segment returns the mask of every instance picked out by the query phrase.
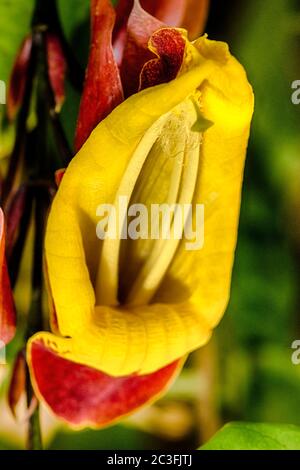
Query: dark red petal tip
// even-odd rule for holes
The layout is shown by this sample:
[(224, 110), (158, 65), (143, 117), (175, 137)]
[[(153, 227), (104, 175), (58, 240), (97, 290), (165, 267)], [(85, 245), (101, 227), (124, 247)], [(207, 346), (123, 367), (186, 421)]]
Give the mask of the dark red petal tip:
[(162, 28), (153, 34), (150, 41), (151, 49), (156, 53), (158, 57), (147, 62), (142, 69), (140, 80), (140, 89), (144, 89), (156, 85), (163, 83), (166, 83), (176, 78), (182, 65), (184, 57), (186, 44), (185, 40), (181, 32), (173, 28)]
[(153, 33), (164, 26), (164, 24), (149, 14), (143, 9), (138, 1), (136, 1), (129, 18), (127, 32), (127, 39), (121, 69), (121, 75), (125, 96), (127, 97), (137, 92), (139, 87), (140, 74), (144, 64), (156, 56), (148, 49), (148, 43)]

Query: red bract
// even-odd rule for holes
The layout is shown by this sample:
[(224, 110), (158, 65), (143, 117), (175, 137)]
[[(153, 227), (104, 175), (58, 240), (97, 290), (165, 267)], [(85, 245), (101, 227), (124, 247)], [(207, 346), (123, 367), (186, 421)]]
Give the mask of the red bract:
[(189, 38), (193, 39), (203, 33), (208, 14), (209, 4), (209, 0), (141, 0), (141, 4), (144, 9), (154, 16), (170, 26), (177, 27), (182, 27), (188, 30)]
[(123, 99), (123, 94), (121, 82), (117, 65), (114, 56), (112, 46), (112, 33), (115, 21), (115, 12), (109, 0), (92, 0), (91, 5), (91, 42), (89, 60), (87, 68), (85, 84), (83, 94), (81, 101), (75, 139), (75, 147), (78, 151), (97, 124), (109, 114)]
[[(182, 21), (184, 16), (187, 3), (187, 0), (141, 0), (141, 4), (144, 9), (152, 15), (166, 23), (170, 26), (177, 27), (182, 25)], [(198, 4), (202, 2), (198, 0)]]
[(10, 120), (14, 119), (22, 102), (25, 90), (26, 80), (30, 57), (32, 45), (32, 35), (26, 37), (22, 43), (16, 58), (12, 71), (9, 83), (7, 99), (7, 113)]
[(138, 91), (140, 79), (140, 73), (145, 63), (154, 57), (154, 54), (149, 50), (148, 45), (149, 40), (152, 34), (160, 28), (164, 26), (164, 24), (144, 11), (140, 6), (139, 2), (135, 2), (128, 21), (126, 42), (121, 67), (121, 74), (124, 91), (126, 97)]
[[(179, 37), (179, 33), (168, 28), (169, 32), (162, 35), (154, 40), (164, 42), (160, 45), (153, 42), (153, 49), (149, 50), (148, 43), (153, 33), (167, 25), (176, 26), (186, 26), (191, 29), (193, 35), (203, 29), (207, 14), (209, 0), (144, 0), (140, 2), (136, 0), (120, 0), (115, 12), (109, 0), (91, 0), (91, 42), (90, 53), (83, 95), (81, 101), (75, 139), (75, 149), (79, 150), (97, 124), (109, 114), (123, 99), (123, 90), (126, 97), (138, 91), (140, 86), (145, 87), (169, 81), (176, 76), (180, 68), (184, 51), (182, 45), (183, 41)], [(156, 57), (162, 53), (160, 61), (153, 62), (145, 69), (143, 85), (140, 81), (140, 74), (145, 64)], [(162, 52), (168, 47), (168, 56)], [(145, 11), (142, 7), (149, 11), (153, 16)], [(122, 84), (119, 73), (118, 66), (119, 64)], [(177, 50), (171, 51), (174, 46)]]
[(21, 186), (13, 195), (10, 199), (6, 212), (7, 218), (7, 232), (6, 255), (8, 260), (9, 260), (16, 241), (18, 235), (18, 231), (23, 214), (25, 209), (28, 192), (28, 188), (25, 186)]
[(5, 237), (4, 216), (2, 211), (0, 208), (0, 340), (5, 344), (9, 343), (15, 334), (16, 320), (15, 310), (12, 292), (10, 284), (5, 256)]
[(14, 417), (16, 417), (16, 408), (19, 402), (22, 395), (25, 391), (26, 385), (26, 362), (24, 352), (20, 351), (15, 361), (12, 375), (9, 388), (8, 399), (9, 406)]
[(48, 65), (48, 70), (50, 83), (52, 88), (55, 100), (56, 106), (56, 111), (59, 112), (64, 101), (65, 97), (65, 77), (67, 68), (67, 64), (60, 40), (59, 40), (58, 36), (50, 32), (46, 36), (47, 59)]
[(140, 2), (136, 0), (119, 0), (118, 4), (116, 8), (117, 16), (113, 37), (114, 41), (114, 48), (118, 58), (119, 65), (121, 62), (126, 40), (126, 33), (127, 23), (134, 4), (140, 4), (143, 9), (151, 15), (166, 25), (174, 27), (182, 27), (188, 30), (190, 39), (194, 39), (204, 31), (205, 24), (207, 19), (210, 0), (140, 0)]
[(205, 26), (208, 16), (209, 10), (210, 0), (185, 0), (185, 10), (184, 15), (182, 21), (182, 27), (187, 30), (191, 39), (195, 39), (198, 36), (204, 32)]

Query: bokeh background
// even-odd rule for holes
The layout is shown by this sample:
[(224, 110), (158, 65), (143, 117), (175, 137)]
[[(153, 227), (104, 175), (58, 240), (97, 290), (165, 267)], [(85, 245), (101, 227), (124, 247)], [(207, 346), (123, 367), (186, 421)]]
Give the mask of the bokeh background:
[[(246, 167), (238, 243), (232, 285), (231, 299), (226, 313), (211, 342), (204, 348), (191, 355), (183, 372), (166, 396), (154, 405), (116, 426), (100, 431), (88, 430), (74, 433), (43, 411), (42, 418), (46, 447), (52, 449), (186, 449), (196, 448), (212, 436), (224, 423), (234, 420), (259, 422), (300, 424), (300, 366), (291, 364), (292, 342), (300, 337), (300, 108), (291, 103), (291, 83), (300, 78), (300, 5), (298, 0), (212, 0), (209, 18), (206, 30), (210, 38), (227, 41), (232, 51), (245, 67), (255, 92), (256, 104)], [(0, 0), (0, 79), (7, 81), (16, 51), (22, 39), (28, 30), (33, 0)], [(64, 31), (82, 65), (86, 64), (89, 39), (89, 0), (58, 0)], [(0, 366), (0, 449), (19, 448), (23, 446), (26, 417), (21, 402), (17, 422), (13, 419), (6, 404), (6, 394), (9, 377), (9, 366)], [(66, 101), (62, 113), (62, 119), (67, 135), (72, 143), (79, 100), (77, 93), (68, 84)], [(26, 312), (29, 299), (27, 281), (30, 271), (30, 260), (25, 254), (22, 266), (22, 273), (17, 288), (17, 303), (22, 325), (22, 315)], [(0, 165), (5, 165), (13, 139), (14, 129), (7, 124), (0, 108)], [(8, 361), (12, 361), (20, 343), (22, 332), (20, 327), (19, 336), (8, 348)], [(54, 152), (53, 144), (49, 137), (49, 151)], [(27, 245), (31, 243), (29, 234)]]

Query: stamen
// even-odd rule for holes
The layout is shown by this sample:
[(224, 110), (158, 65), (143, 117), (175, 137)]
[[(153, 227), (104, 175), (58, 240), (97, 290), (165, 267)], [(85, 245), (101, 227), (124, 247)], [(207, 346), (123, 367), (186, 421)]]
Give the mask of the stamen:
[[(163, 203), (175, 208), (171, 214), (168, 226), (168, 234), (160, 233), (160, 216), (151, 221), (151, 234), (160, 234), (152, 240), (125, 240), (108, 238), (104, 240), (95, 288), (97, 305), (105, 305), (116, 306), (121, 302), (131, 306), (145, 305), (151, 301), (173, 259), (183, 234), (186, 221), (189, 214), (181, 210), (184, 215), (181, 220), (179, 237), (177, 224), (176, 207), (181, 209), (186, 205), (192, 204), (198, 173), (201, 137), (201, 133), (192, 131), (193, 126), (197, 119), (197, 114), (193, 102), (189, 99), (171, 112), (161, 117), (149, 130), (141, 140), (129, 163), (115, 198), (114, 205), (119, 222), (118, 233), (127, 221), (128, 204), (144, 203), (151, 208), (151, 202), (158, 203)], [(127, 206), (120, 212), (119, 201), (121, 197), (126, 198)], [(164, 222), (162, 226), (166, 229)]]
[[(169, 240), (161, 238), (155, 244), (150, 256), (141, 270), (128, 296), (126, 303), (131, 306), (145, 305), (150, 302), (161, 282), (169, 266), (172, 261), (181, 239), (175, 237)], [(200, 134), (189, 133), (186, 140), (186, 146), (184, 158), (184, 169), (182, 177), (181, 188), (178, 200), (175, 200), (180, 208), (185, 204), (191, 204), (193, 197), (197, 180), (198, 169), (200, 150)], [(169, 197), (169, 203), (174, 203), (174, 199), (170, 199), (174, 194), (173, 187), (178, 184), (178, 175), (175, 170), (172, 176), (173, 180), (171, 185)], [(175, 216), (174, 215), (170, 233), (174, 233)], [(182, 222), (182, 233), (184, 228), (188, 214), (185, 214), (185, 218)]]
[[(103, 243), (103, 245), (100, 262), (95, 285), (96, 305), (107, 305), (114, 306), (118, 305), (118, 300), (117, 296), (118, 290), (118, 271), (120, 248), (121, 238), (114, 239), (106, 238)], [(144, 164), (153, 145), (157, 139), (160, 132), (168, 118), (168, 113), (159, 119), (148, 131), (141, 140), (132, 158), (129, 163), (121, 183), (114, 202), (114, 206), (118, 209), (119, 199), (122, 195), (129, 201), (133, 192), (137, 180)], [(122, 227), (125, 221), (124, 216), (121, 225)]]

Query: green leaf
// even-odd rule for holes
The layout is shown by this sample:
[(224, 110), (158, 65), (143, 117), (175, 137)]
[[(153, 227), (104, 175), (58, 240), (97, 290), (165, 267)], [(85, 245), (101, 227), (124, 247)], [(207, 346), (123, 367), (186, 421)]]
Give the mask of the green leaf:
[(242, 423), (234, 422), (226, 425), (207, 443), (199, 449), (202, 450), (300, 450), (300, 427), (292, 425), (280, 425), (261, 423)]
[(0, 2), (0, 29), (1, 33), (0, 38), (0, 79), (6, 82), (8, 80), (15, 56), (22, 41), (29, 31), (29, 29), (34, 2), (33, 0), (4, 0)]
[(291, 83), (299, 77), (298, 45), (299, 39), (299, 22), (298, 3), (293, 0), (266, 0), (262, 2), (258, 0), (247, 1), (239, 18), (239, 29), (236, 34), (237, 44), (237, 55), (246, 69), (250, 82), (253, 86), (255, 94), (255, 112), (252, 130), (256, 143), (260, 145), (261, 151), (260, 158), (265, 161), (271, 181), (286, 192), (286, 186), (296, 173), (297, 178), (299, 174), (299, 153), (300, 137), (299, 133), (300, 115), (299, 106), (295, 106), (291, 100), (292, 90)]
[[(64, 33), (69, 41), (73, 38), (75, 34), (79, 31), (83, 24), (89, 25), (90, 2), (86, 0), (57, 0), (57, 3), (60, 19), (63, 27)], [(81, 45), (78, 42), (78, 35), (77, 38), (77, 45)], [(82, 37), (80, 37), (80, 41), (82, 41)]]

